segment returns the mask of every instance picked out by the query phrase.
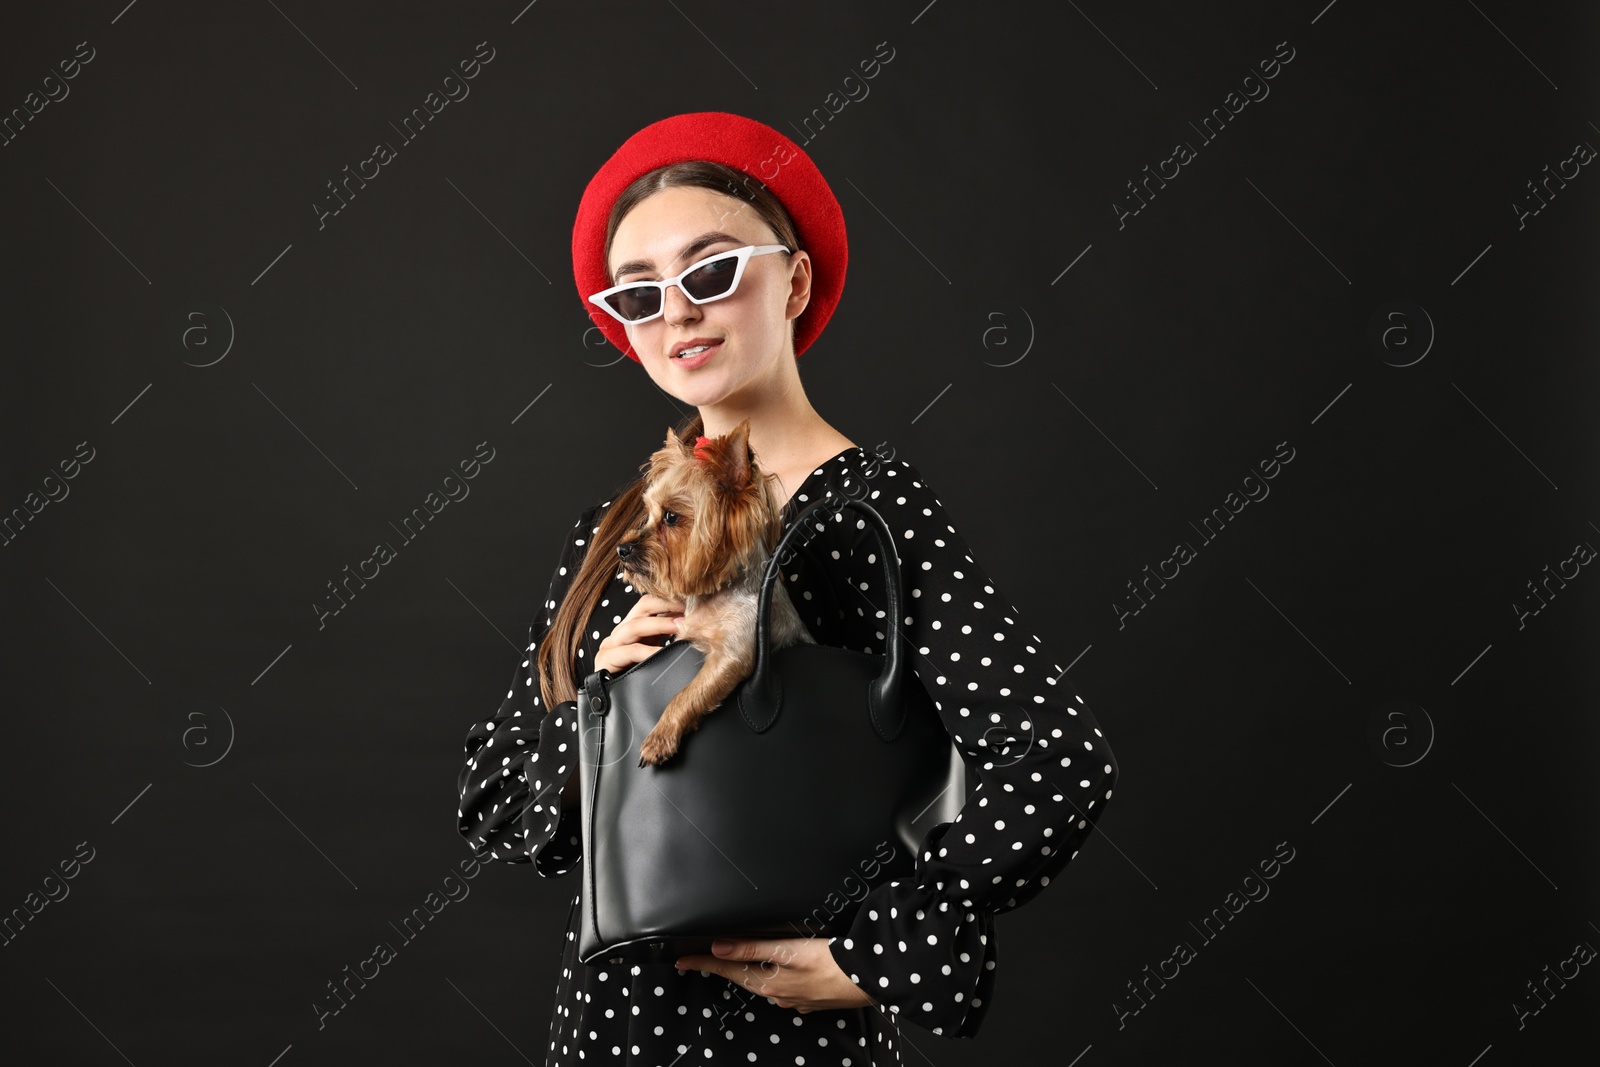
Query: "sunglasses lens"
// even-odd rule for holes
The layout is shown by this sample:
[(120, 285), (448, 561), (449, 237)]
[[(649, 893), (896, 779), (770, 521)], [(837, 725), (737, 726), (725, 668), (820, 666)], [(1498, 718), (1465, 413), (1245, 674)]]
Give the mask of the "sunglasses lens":
[(684, 278), (684, 285), (688, 293), (697, 300), (706, 300), (710, 298), (725, 295), (730, 291), (738, 266), (738, 256), (730, 255), (715, 259), (698, 268)]
[(661, 308), (661, 290), (652, 286), (640, 286), (613, 294), (605, 298), (607, 304), (613, 308), (621, 317), (630, 322), (655, 314)]

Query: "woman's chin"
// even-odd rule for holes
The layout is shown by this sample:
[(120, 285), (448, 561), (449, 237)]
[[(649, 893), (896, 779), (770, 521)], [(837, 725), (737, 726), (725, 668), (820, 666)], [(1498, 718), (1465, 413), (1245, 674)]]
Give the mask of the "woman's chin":
[(727, 397), (730, 392), (725, 377), (722, 373), (707, 368), (707, 372), (696, 371), (688, 375), (668, 375), (661, 384), (663, 388), (684, 404), (701, 407), (718, 403)]
[(726, 357), (733, 354), (718, 351), (705, 365), (694, 368), (680, 368), (672, 366), (669, 359), (665, 365), (657, 364), (656, 373), (652, 375), (657, 385), (683, 404), (699, 407), (704, 407), (725, 402), (735, 394), (753, 388), (763, 388), (754, 384), (765, 376), (761, 369), (741, 366), (729, 361)]

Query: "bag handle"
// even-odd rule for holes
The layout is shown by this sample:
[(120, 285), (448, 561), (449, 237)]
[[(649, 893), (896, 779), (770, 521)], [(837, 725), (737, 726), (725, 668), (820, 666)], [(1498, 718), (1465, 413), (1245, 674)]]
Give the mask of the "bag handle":
[(744, 714), (758, 733), (766, 729), (776, 718), (782, 704), (781, 684), (772, 666), (770, 613), (774, 582), (781, 574), (781, 565), (793, 541), (809, 542), (816, 534), (811, 521), (818, 512), (858, 511), (865, 519), (877, 542), (884, 573), (887, 598), (885, 634), (887, 649), (882, 670), (868, 687), (868, 704), (874, 730), (883, 741), (892, 741), (904, 726), (905, 710), (901, 698), (905, 658), (904, 637), (900, 627), (902, 594), (901, 574), (892, 536), (881, 514), (865, 501), (831, 496), (816, 501), (799, 514), (772, 554), (763, 579), (758, 610), (754, 669), (744, 685), (755, 707), (766, 712), (765, 722), (753, 720), (747, 707)]

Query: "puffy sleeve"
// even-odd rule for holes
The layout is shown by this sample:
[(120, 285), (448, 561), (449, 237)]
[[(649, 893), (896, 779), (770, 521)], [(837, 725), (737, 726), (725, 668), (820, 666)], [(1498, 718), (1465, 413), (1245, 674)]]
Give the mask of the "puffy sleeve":
[[(1078, 854), (1111, 794), (1119, 769), (1090, 708), (1061, 677), (1063, 671), (974, 559), (932, 489), (909, 462), (889, 460), (867, 482), (866, 498), (895, 535), (904, 591), (902, 624), (911, 652), (909, 662), (977, 779), (956, 819), (930, 829), (919, 849), (914, 875), (881, 884), (866, 895), (846, 930), (828, 941), (832, 956), (846, 974), (887, 1009), (944, 1037), (972, 1037), (977, 1033), (991, 998), (998, 953), (992, 917), (1030, 901)], [(876, 540), (860, 516), (844, 510), (829, 520), (857, 525), (863, 533), (844, 563), (852, 588), (839, 593), (842, 610), (882, 617), (885, 598)]]
[(581, 856), (579, 810), (561, 811), (560, 794), (577, 761), (575, 700), (554, 706), (547, 714), (541, 706), (537, 653), (582, 559), (581, 551), (594, 531), (590, 521), (596, 508), (587, 509), (568, 533), (544, 602), (528, 630), (528, 642), (495, 714), (472, 725), (465, 738), (465, 761), (458, 774), (459, 830), (478, 859), (514, 863), (534, 862), (539, 875), (550, 877), (566, 874)]

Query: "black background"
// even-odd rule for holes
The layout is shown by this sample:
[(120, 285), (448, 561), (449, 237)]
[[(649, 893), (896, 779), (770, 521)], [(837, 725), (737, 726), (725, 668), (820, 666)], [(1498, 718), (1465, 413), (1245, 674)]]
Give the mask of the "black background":
[[(490, 865), (321, 1030), (313, 1004), (466, 860), (453, 790), (466, 728), (496, 708), (568, 527), (631, 475), (684, 409), (589, 329), (569, 268), (572, 216), (590, 174), (636, 128), (679, 111), (731, 110), (801, 141), (839, 196), (851, 235), (849, 282), (833, 322), (799, 366), (817, 410), (858, 444), (891, 446), (928, 476), (983, 564), (1097, 711), (1123, 772), (1100, 832), (1041, 900), (1001, 919), (998, 994), (977, 1042), (950, 1042), (909, 1026), (907, 1063), (1541, 1064), (1592, 1053), (1600, 980), (1589, 965), (1518, 1026), (1527, 983), (1600, 936), (1595, 847), (1595, 579), (1583, 568), (1535, 615), (1527, 584), (1600, 537), (1594, 454), (1597, 175), (1586, 165), (1533, 216), (1528, 184), (1600, 138), (1592, 5), (1234, 3), (1207, 5), (564, 3), (113, 3), (8, 10), (0, 40), (0, 111), (11, 112), (86, 40), (95, 56), (0, 152), (5, 214), (4, 513), (67, 487), (0, 548), (7, 624), (4, 914), (52, 884), (70, 888), (4, 944), (5, 1048), (61, 1063), (542, 1063), (572, 882)], [(368, 587), (320, 628), (312, 605), (485, 440), (495, 458)], [(483, 41), (495, 52), (469, 89), (321, 228), (313, 206)], [(1213, 942), (1193, 929), (1285, 841), (1295, 856)], [(1197, 153), (1136, 215), (1127, 185), (1182, 139)], [(1137, 614), (1127, 585), (1182, 540), (1199, 551)], [(1183, 941), (1197, 953), (1140, 1011), (1125, 988)], [(1207, 543), (1191, 525), (1259, 483), (1271, 490)], [(1209, 143), (1189, 124), (1266, 85)], [(1294, 454), (1270, 482), (1245, 480), (1283, 441)], [(95, 851), (70, 882), (45, 881), (83, 841)], [(86, 440), (94, 455), (70, 481), (45, 481)], [(1293, 48), (1271, 81), (1245, 79)], [(857, 65), (893, 50), (869, 82)]]

